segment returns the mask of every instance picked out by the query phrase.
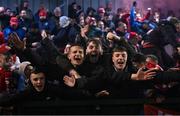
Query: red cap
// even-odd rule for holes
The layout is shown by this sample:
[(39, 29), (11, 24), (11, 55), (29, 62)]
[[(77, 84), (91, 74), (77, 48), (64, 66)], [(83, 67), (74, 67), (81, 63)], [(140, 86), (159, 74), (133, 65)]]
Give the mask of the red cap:
[(39, 11), (39, 17), (43, 16), (47, 16), (47, 12), (43, 9)]
[(11, 17), (10, 21), (10, 25), (18, 25), (18, 18), (16, 17)]
[(130, 32), (129, 39), (133, 38), (137, 38), (138, 40), (138, 34), (135, 32)]

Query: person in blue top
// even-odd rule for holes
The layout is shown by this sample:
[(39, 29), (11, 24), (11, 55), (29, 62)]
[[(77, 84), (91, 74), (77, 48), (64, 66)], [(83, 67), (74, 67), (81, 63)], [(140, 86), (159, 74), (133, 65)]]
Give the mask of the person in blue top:
[(38, 27), (40, 31), (44, 30), (50, 34), (52, 33), (55, 27), (55, 23), (49, 18), (48, 13), (45, 8), (43, 10), (42, 8), (39, 12), (38, 17), (39, 15), (39, 20), (37, 22)]
[(4, 35), (5, 42), (9, 41), (8, 40), (9, 35), (13, 32), (16, 32), (20, 39), (23, 40), (25, 36), (25, 30), (24, 30), (20, 27), (19, 26), (19, 22), (17, 17), (11, 17), (10, 22), (10, 26), (5, 28), (3, 31)]
[(140, 17), (138, 12), (136, 12), (137, 2), (135, 1), (134, 0), (133, 5), (130, 12), (130, 21), (131, 31), (133, 31), (141, 35), (141, 36), (145, 36), (146, 34), (149, 30), (157, 28), (156, 24), (150, 21), (149, 18), (151, 14), (150, 11), (151, 13), (151, 8), (148, 8), (148, 12), (147, 13), (144, 17)]

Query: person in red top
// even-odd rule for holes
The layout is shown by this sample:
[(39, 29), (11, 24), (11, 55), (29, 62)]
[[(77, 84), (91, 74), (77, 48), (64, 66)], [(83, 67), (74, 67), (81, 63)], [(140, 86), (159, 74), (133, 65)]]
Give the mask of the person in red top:
[(4, 36), (3, 32), (0, 31), (0, 45), (4, 43), (5, 41), (4, 40)]
[(9, 92), (9, 80), (12, 75), (12, 72), (11, 71), (6, 69), (6, 56), (2, 54), (0, 54), (0, 93), (7, 92)]

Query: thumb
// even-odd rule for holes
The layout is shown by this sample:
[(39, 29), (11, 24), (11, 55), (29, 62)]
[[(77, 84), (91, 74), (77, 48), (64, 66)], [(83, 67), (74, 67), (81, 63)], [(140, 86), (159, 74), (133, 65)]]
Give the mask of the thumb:
[(138, 73), (142, 72), (145, 67), (141, 67), (140, 69), (139, 67)]

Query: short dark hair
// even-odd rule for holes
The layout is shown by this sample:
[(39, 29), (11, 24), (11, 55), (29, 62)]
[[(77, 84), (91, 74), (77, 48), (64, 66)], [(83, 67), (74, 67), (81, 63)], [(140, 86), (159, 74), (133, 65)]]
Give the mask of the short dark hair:
[(115, 52), (125, 52), (123, 51), (128, 52), (126, 48), (122, 46), (120, 46), (113, 48), (112, 53), (113, 54)]
[(147, 61), (146, 60), (146, 56), (145, 55), (141, 53), (137, 53), (137, 55), (136, 53), (132, 59), (132, 62), (136, 62), (139, 63)]
[(45, 76), (45, 70), (31, 65), (27, 66), (29, 67), (29, 69), (26, 74), (26, 75), (29, 80), (32, 73), (36, 74), (40, 73), (44, 73)]
[(96, 44), (97, 46), (102, 44), (100, 42), (100, 41), (96, 39), (91, 39), (87, 41), (86, 46), (86, 47), (92, 42)]
[(146, 55), (146, 58), (151, 58), (152, 60), (157, 62), (158, 64), (158, 57), (152, 54), (148, 54), (150, 55)]
[(82, 48), (83, 50), (84, 48), (81, 44), (77, 43), (72, 43), (71, 45), (70, 43), (70, 48), (76, 46), (78, 46)]

